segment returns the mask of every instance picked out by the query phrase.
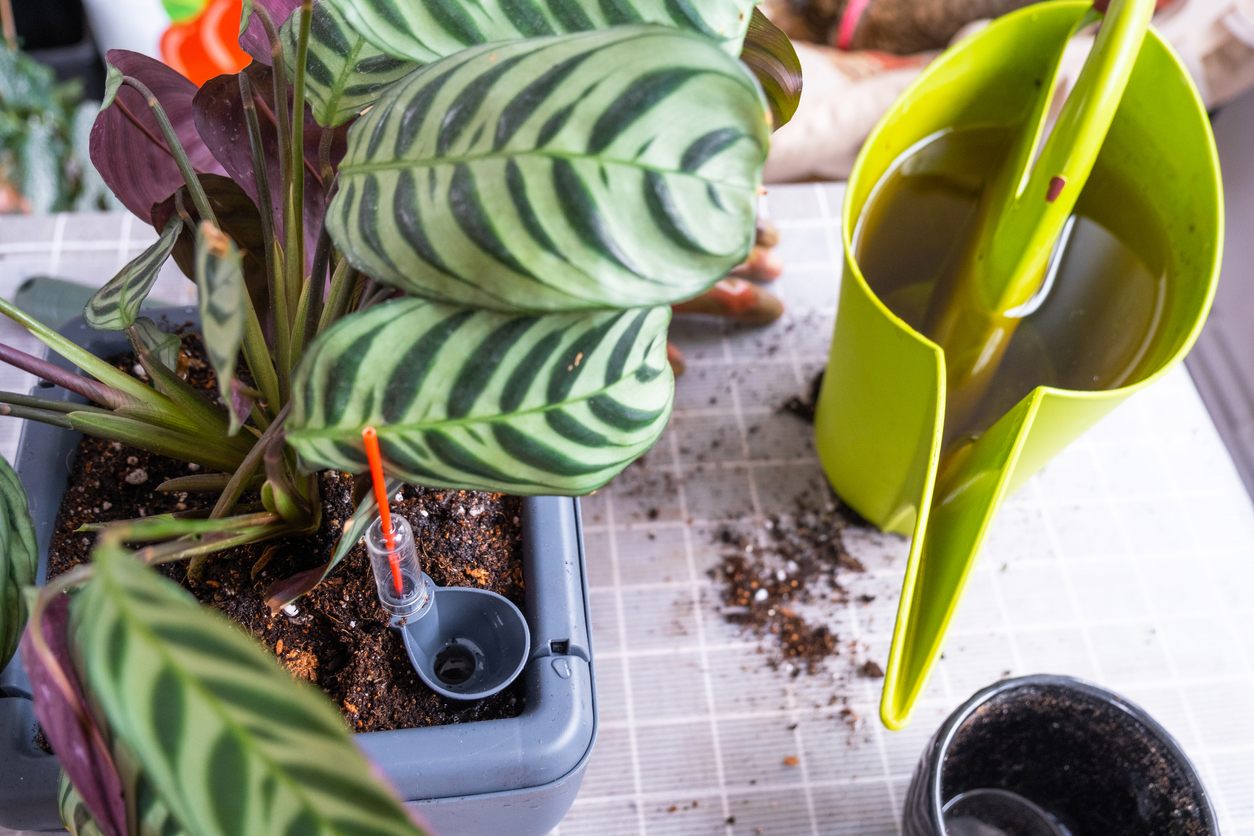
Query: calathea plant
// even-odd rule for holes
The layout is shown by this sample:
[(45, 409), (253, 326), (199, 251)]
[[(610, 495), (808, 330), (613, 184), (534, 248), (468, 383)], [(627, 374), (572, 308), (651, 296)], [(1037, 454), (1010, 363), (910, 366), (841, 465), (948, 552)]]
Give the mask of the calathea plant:
[[(245, 3), (240, 44), (258, 60), (241, 72), (195, 87), (164, 66), (133, 53), (110, 52), (108, 95), (92, 132), (92, 160), (122, 204), (160, 231), (157, 242), (100, 289), (84, 311), (88, 325), (127, 332), (146, 380), (122, 372), (1, 301), (0, 309), (87, 374), (77, 375), (2, 345), (0, 358), (79, 394), (88, 404), (2, 393), (3, 411), (194, 462), (214, 471), (171, 480), (161, 487), (207, 497), (201, 509), (112, 524), (102, 531), (91, 562), (59, 576), (37, 595), (23, 646), (41, 719), (66, 768), (63, 814), (75, 833), (413, 833), (413, 826), (357, 764), (334, 712), (287, 678), (262, 652), (146, 565), (189, 559), (193, 573), (209, 555), (245, 543), (312, 532), (320, 526), (319, 469), (364, 472), (361, 430), (374, 425), (391, 478), (429, 486), (509, 492), (581, 494), (601, 486), (654, 442), (669, 418), (673, 384), (664, 346), (671, 305), (699, 294), (744, 259), (753, 242), (755, 208), (771, 125), (789, 117), (799, 94), (799, 70), (787, 40), (743, 0), (428, 0), (256, 0)], [(198, 285), (204, 341), (219, 384), (213, 404), (179, 375), (181, 342), (138, 314), (159, 269), (171, 255)], [(279, 608), (320, 583), (356, 542), (376, 509), (364, 498), (328, 564), (271, 586), (268, 603)], [(10, 630), (10, 589), (30, 582), (29, 556), (25, 548), (6, 551), (5, 626)], [(247, 491), (260, 489), (260, 503), (240, 505)]]

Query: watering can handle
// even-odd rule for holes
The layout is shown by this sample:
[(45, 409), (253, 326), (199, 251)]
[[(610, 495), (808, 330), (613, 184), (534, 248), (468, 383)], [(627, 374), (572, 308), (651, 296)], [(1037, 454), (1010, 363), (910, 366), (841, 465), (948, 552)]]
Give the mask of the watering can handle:
[[(975, 277), (979, 294), (988, 310), (1006, 311), (1025, 303), (1036, 293), (1051, 251), (1091, 171), (1109, 129), (1138, 56), (1155, 6), (1155, 0), (1112, 0), (1092, 50), (1034, 166), (1032, 160), (1053, 94), (1052, 86), (1043, 87), (1034, 114), (1036, 123), (1025, 126), (1017, 167), (998, 180), (999, 193), (992, 196), (989, 217), (995, 220), (983, 225), (979, 274)], [(1081, 28), (1094, 18), (1087, 14), (1076, 28)]]

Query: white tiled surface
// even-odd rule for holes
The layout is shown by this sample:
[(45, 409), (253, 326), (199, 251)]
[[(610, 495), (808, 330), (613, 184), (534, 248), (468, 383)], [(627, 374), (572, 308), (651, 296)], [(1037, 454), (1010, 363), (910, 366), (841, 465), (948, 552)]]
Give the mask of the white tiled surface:
[[(852, 593), (876, 595), (873, 604), (834, 608), (826, 615), (843, 642), (856, 641), (854, 659), (839, 657), (824, 676), (790, 678), (765, 666), (756, 641), (723, 622), (708, 572), (722, 556), (711, 540), (718, 521), (787, 511), (798, 494), (821, 496), (822, 479), (806, 426), (775, 409), (825, 364), (838, 282), (840, 184), (773, 187), (765, 204), (783, 235), (780, 251), (789, 267), (777, 287), (790, 306), (787, 318), (766, 330), (746, 330), (690, 319), (676, 321), (671, 336), (686, 352), (690, 369), (677, 386), (675, 417), (660, 443), (607, 488), (584, 502), (601, 728), (582, 792), (554, 836), (755, 836), (879, 836), (898, 833), (900, 806), (919, 751), (947, 713), (975, 690), (1005, 675), (1044, 672), (1073, 674), (1113, 687), (1148, 709), (1182, 741), (1214, 797), (1227, 836), (1254, 836), (1254, 510), (1187, 374), (1181, 368), (1116, 411), (1010, 498), (999, 517), (940, 665), (910, 728), (890, 734), (875, 721), (879, 683), (849, 676), (853, 661), (886, 658), (906, 551), (905, 541), (869, 532), (849, 536), (847, 546), (869, 569), (850, 583)], [(120, 215), (0, 219), (0, 293), (9, 299), (22, 278), (39, 273), (100, 283), (155, 237), (150, 228)], [(185, 304), (193, 287), (171, 264), (159, 283), (157, 297)], [(852, 730), (828, 703), (833, 695), (846, 695), (863, 722)], [(0, 321), (0, 339), (35, 353), (39, 347), (8, 323)], [(13, 454), (17, 421), (0, 420), (0, 453)], [(32, 379), (0, 368), (0, 388), (25, 392)]]
[[(721, 621), (717, 589), (707, 575), (723, 553), (711, 540), (712, 521), (788, 510), (798, 492), (817, 496), (822, 480), (807, 426), (775, 409), (825, 364), (838, 287), (840, 185), (773, 186), (765, 205), (782, 234), (780, 250), (788, 266), (777, 287), (790, 306), (786, 319), (765, 330), (680, 319), (670, 336), (686, 353), (690, 370), (677, 384), (675, 417), (653, 452), (584, 504), (602, 726), (581, 795), (554, 836), (583, 836), (897, 834), (904, 792), (923, 744), (948, 713), (975, 690), (1008, 674), (1046, 672), (1076, 675), (1115, 688), (1153, 713), (1185, 745), (1213, 795), (1227, 836), (1254, 835), (1254, 509), (1183, 367), (1118, 409), (1009, 499), (997, 521), (941, 662), (910, 727), (893, 734), (877, 722), (878, 682), (849, 676), (850, 659), (837, 659), (826, 676), (790, 678), (765, 666), (756, 641)], [(876, 594), (873, 604), (831, 608), (828, 621), (842, 639), (859, 641), (858, 658), (886, 659), (906, 553), (906, 541), (870, 533), (851, 536), (850, 550), (870, 568), (862, 577), (846, 578), (854, 594)], [(828, 703), (832, 694), (849, 695), (864, 724), (852, 731)]]

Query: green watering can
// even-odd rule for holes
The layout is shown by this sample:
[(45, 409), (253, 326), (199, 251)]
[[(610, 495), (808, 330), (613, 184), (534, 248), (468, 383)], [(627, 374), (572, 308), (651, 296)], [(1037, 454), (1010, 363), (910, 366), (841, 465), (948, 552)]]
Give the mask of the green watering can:
[[(1205, 109), (1177, 55), (1148, 25), (1154, 0), (1113, 0), (1087, 64), (1039, 156), (1035, 156), (1063, 46), (1079, 28), (1096, 19), (1090, 2), (1062, 0), (1031, 6), (1004, 17), (936, 60), (898, 101), (869, 137), (849, 179), (842, 215), (845, 266), (831, 353), (816, 412), (816, 447), (835, 491), (864, 517), (887, 531), (913, 535), (881, 702), (881, 719), (890, 730), (904, 727), (927, 681), (999, 503), (1062, 449), (1133, 393), (1153, 382), (1184, 357), (1199, 333), (1213, 296), (1220, 261), (1223, 219), (1218, 163)], [(991, 206), (989, 253), (1000, 274), (976, 277), (974, 292), (1002, 311), (1035, 292), (1041, 271), (1094, 166), (1134, 188), (1118, 237), (1135, 238), (1143, 218), (1156, 217), (1155, 245), (1172, 280), (1154, 343), (1136, 371), (1116, 388), (1087, 392), (1039, 385), (941, 469), (947, 390), (945, 350), (900, 319), (873, 293), (855, 258), (854, 231), (876, 186), (908, 149), (942, 132), (976, 125), (1020, 125), (1004, 177), (990, 181), (984, 207)]]

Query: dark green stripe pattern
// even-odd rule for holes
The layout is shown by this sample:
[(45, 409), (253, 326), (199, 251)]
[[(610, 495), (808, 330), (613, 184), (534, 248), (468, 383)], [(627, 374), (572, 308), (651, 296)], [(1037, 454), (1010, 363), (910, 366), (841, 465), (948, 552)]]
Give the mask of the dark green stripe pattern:
[(121, 330), (134, 323), (142, 304), (148, 295), (159, 274), (161, 268), (170, 255), (183, 228), (181, 217), (176, 214), (169, 220), (157, 241), (124, 267), (121, 271), (94, 294), (85, 307), (83, 316), (89, 326), (98, 330)]
[(326, 218), (332, 237), (354, 266), (378, 280), (432, 300), (516, 313), (650, 306), (685, 300), (702, 292), (745, 258), (752, 246), (757, 195), (769, 139), (768, 116), (758, 88), (745, 69), (703, 37), (653, 26), (630, 26), (599, 32), (480, 46), (423, 68), (396, 85), (349, 130), (349, 148), (339, 170), (340, 187)]
[(732, 57), (739, 55), (754, 4), (753, 0), (472, 0), (322, 0), (337, 6), (352, 28), (385, 53), (426, 64), (482, 43), (607, 29), (611, 27), (642, 24), (656, 24), (702, 35)]
[[(313, 4), (306, 67), (306, 97), (316, 121), (324, 127), (337, 127), (360, 113), (375, 102), (388, 86), (416, 69), (418, 64), (382, 52), (351, 28), (337, 8), (326, 0), (318, 0)], [(300, 14), (291, 14), (283, 25), (281, 32), (289, 77), (295, 75)]]
[[(206, 351), (217, 378), (220, 394), (224, 403), (232, 404), (231, 381), (234, 375), (245, 330), (250, 303), (244, 277), (240, 251), (232, 239), (203, 221), (196, 236), (195, 267), (202, 329)], [(230, 408), (232, 436), (238, 431), (241, 418)]]
[(33, 523), (29, 514), (27, 498), (19, 478), (4, 458), (0, 456), (0, 671), (6, 666), (16, 651), (28, 617), (23, 588), (35, 585), (39, 555)]
[(403, 481), (436, 487), (507, 492), (520, 495), (587, 493), (603, 485), (656, 441), (669, 418), (674, 384), (665, 349), (670, 309), (664, 306), (613, 311), (532, 316), (463, 308), (405, 297), (345, 318), (314, 341), (295, 373), (287, 439), (308, 465), (364, 473), (361, 432), (366, 425), (376, 426), (387, 472)]
[(130, 749), (161, 801), (193, 836), (250, 836), (254, 834), (421, 836), (400, 805), (372, 776), (370, 764), (352, 742), (336, 709), (314, 688), (297, 682), (239, 628), (118, 547), (101, 546), (93, 554), (94, 575), (71, 603), (69, 641), (86, 690), (93, 694), (113, 733)]
[[(125, 777), (133, 783), (127, 789), (128, 796), (134, 800), (137, 823), (136, 836), (189, 836), (187, 832), (156, 794), (141, 771), (140, 773)], [(58, 799), (61, 818), (67, 830), (74, 836), (106, 836), (105, 832), (100, 828), (78, 792), (62, 770), (60, 777)], [(119, 745), (115, 740), (115, 747)]]

